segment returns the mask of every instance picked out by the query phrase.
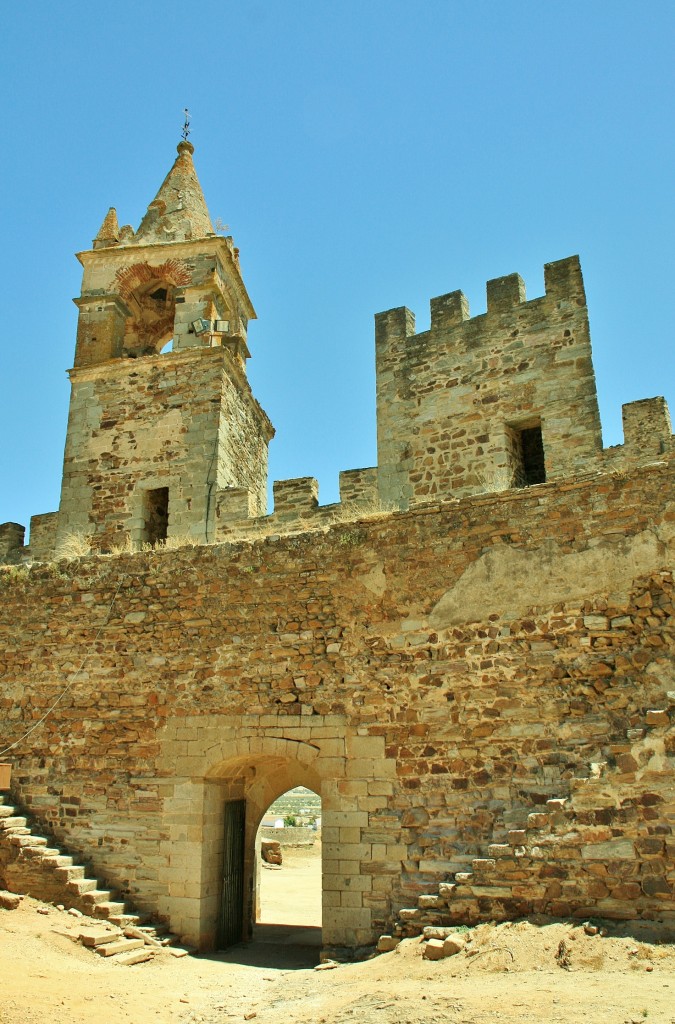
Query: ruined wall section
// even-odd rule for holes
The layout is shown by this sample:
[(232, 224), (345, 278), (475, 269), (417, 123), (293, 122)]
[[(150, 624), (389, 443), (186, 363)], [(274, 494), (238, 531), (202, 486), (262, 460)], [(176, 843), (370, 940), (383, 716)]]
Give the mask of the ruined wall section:
[[(202, 869), (210, 885), (186, 874), (208, 853), (199, 836), (218, 818), (208, 782), (221, 759), (234, 759), (244, 772), (263, 752), (288, 764), (306, 748), (321, 767), (316, 784), (327, 801), (324, 822), (324, 918), (332, 941), (360, 943), (382, 931), (394, 912), (485, 856), (551, 798), (567, 798), (598, 762), (610, 765), (615, 813), (608, 826), (627, 839), (621, 869), (638, 879), (630, 905), (637, 916), (655, 915), (655, 892), (664, 913), (675, 913), (670, 872), (645, 852), (671, 836), (673, 745), (669, 703), (675, 667), (673, 624), (673, 459), (637, 471), (465, 500), (313, 533), (207, 548), (168, 551), (3, 570), (0, 610), (0, 743), (12, 743), (44, 714), (69, 681), (73, 686), (44, 723), (12, 752), (17, 795), (62, 839), (89, 858), (97, 874), (139, 903), (180, 922), (184, 934), (200, 934), (199, 908), (217, 899), (215, 862)], [(658, 882), (641, 883), (648, 869)]]
[(547, 479), (560, 479), (584, 471), (602, 449), (584, 286), (577, 256), (545, 266), (546, 294), (527, 303), (522, 279), (513, 274), (487, 283), (487, 313), (469, 319), (468, 302), (460, 291), (431, 300), (431, 330), (415, 335), (413, 314), (403, 307), (376, 316), (378, 463), (380, 496), (403, 505), (461, 497), (522, 482), (522, 430), (541, 427)]
[(211, 539), (207, 519), (213, 519), (212, 493), (219, 485), (245, 486), (255, 494), (258, 508), (264, 507), (267, 465), (267, 443), (271, 428), (229, 351), (222, 348), (192, 350), (118, 361), (71, 371), (72, 389), (56, 547), (72, 534), (89, 538), (94, 549), (109, 550), (111, 546), (143, 542), (146, 514), (143, 501), (148, 491), (168, 486), (168, 537), (191, 536), (202, 541)]
[(615, 469), (624, 468), (631, 469), (640, 463), (649, 464), (664, 458), (675, 451), (675, 437), (672, 432), (671, 418), (667, 404), (663, 396), (626, 403), (622, 409), (624, 444), (611, 447), (603, 452), (603, 462), (606, 467)]

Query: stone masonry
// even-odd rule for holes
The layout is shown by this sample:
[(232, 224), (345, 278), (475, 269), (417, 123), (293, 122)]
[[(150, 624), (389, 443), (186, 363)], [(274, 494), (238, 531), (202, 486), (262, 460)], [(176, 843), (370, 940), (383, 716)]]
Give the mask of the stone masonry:
[[(322, 507), (312, 477), (274, 483), (274, 512), (265, 516), (266, 456), (273, 429), (245, 381), (246, 323), (253, 315), (232, 241), (214, 234), (186, 142), (136, 234), (109, 212), (91, 251), (79, 255), (85, 269), (60, 510), (32, 520), (29, 547), (18, 523), (0, 525), (0, 749), (13, 763), (13, 801), (110, 891), (206, 950), (218, 945), (224, 893), (225, 819), (229, 802), (245, 800), (242, 935), (249, 935), (256, 916), (256, 829), (273, 800), (298, 784), (322, 796), (324, 945), (355, 946), (373, 943), (381, 932), (543, 914), (645, 919), (675, 928), (673, 797), (675, 650), (673, 631), (674, 448), (667, 408), (659, 397), (624, 406), (624, 445), (602, 450), (582, 277), (576, 257), (546, 266), (546, 296), (528, 301), (517, 275), (488, 283), (488, 313), (471, 319), (461, 292), (432, 300), (432, 329), (416, 336), (407, 309), (377, 316), (378, 466), (341, 473), (341, 503)], [(73, 538), (84, 554), (64, 557)]]

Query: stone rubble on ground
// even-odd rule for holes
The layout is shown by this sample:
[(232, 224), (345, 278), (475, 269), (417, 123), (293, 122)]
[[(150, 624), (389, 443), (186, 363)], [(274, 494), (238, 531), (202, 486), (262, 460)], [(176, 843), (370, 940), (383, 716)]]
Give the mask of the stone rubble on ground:
[(5, 890), (1, 890), (0, 893), (0, 908), (8, 910), (12, 910), (17, 909), (20, 904), (23, 897)]

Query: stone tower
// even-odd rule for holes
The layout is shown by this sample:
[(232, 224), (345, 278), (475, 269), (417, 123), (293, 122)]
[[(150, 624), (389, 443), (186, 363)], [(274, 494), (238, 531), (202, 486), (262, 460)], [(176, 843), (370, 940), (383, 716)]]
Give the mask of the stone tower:
[(215, 537), (215, 511), (222, 493), (234, 488), (250, 515), (261, 515), (266, 510), (267, 448), (275, 430), (251, 392), (246, 376), (247, 324), (256, 315), (241, 276), (238, 253), (231, 239), (215, 233), (194, 167), (192, 143), (180, 142), (177, 157), (136, 232), (129, 226), (119, 227), (115, 210), (109, 209), (91, 249), (78, 254), (83, 270), (74, 368), (69, 371), (72, 387), (60, 505), (56, 530), (56, 549), (71, 534), (83, 536), (94, 549), (104, 551), (127, 542), (156, 544), (166, 538), (187, 536), (203, 542)]
[(416, 334), (414, 314), (403, 306), (376, 316), (378, 455), (378, 485), (381, 498), (401, 507), (552, 481), (588, 471), (589, 464), (602, 453), (602, 443), (585, 294), (579, 259), (575, 256), (545, 265), (545, 296), (526, 301), (524, 282), (516, 273), (487, 282), (487, 312), (470, 318), (467, 298), (459, 290), (431, 300), (431, 329)]

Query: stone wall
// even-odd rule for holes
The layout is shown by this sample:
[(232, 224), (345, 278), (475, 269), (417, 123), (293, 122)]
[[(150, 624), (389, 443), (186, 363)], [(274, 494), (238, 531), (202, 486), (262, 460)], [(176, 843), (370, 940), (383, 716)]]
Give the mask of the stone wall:
[(260, 836), (264, 839), (278, 841), (282, 847), (290, 847), (313, 846), (316, 841), (318, 833), (310, 828), (299, 826), (285, 826), (284, 828), (264, 827), (260, 829)]
[[(675, 666), (671, 572), (675, 531), (672, 458), (662, 457), (649, 466), (430, 506), (308, 533), (200, 548), (90, 558), (1, 572), (0, 637), (0, 741), (12, 744), (60, 698), (51, 715), (12, 752), (17, 797), (115, 889), (170, 920), (173, 929), (206, 947), (216, 942), (224, 801), (246, 798), (248, 914), (252, 914), (255, 890), (254, 835), (270, 803), (293, 785), (306, 785), (322, 797), (324, 942), (351, 946), (371, 940), (419, 896), (436, 892), (527, 824), (549, 799), (569, 799), (603, 764), (602, 843), (627, 838), (621, 870), (635, 872), (624, 898), (635, 916), (667, 918), (675, 913), (670, 869), (650, 868), (658, 887), (648, 895), (644, 859), (664, 858), (672, 821), (673, 742), (668, 707)], [(603, 895), (586, 887), (583, 898), (603, 912)], [(599, 866), (613, 859), (600, 848)]]

